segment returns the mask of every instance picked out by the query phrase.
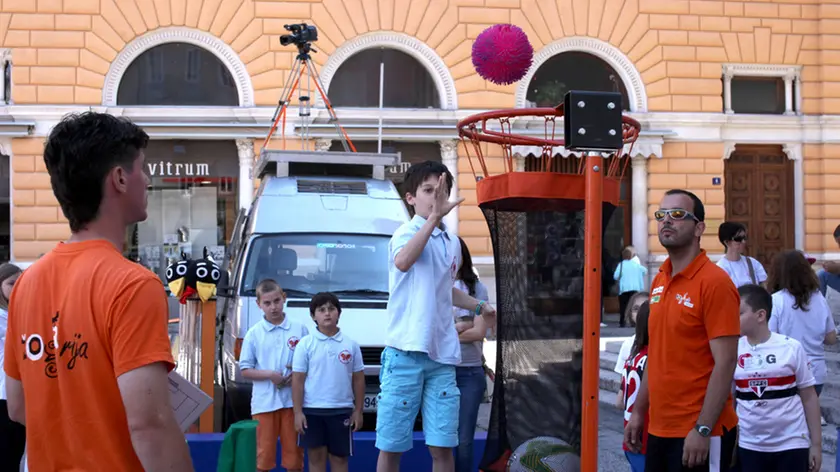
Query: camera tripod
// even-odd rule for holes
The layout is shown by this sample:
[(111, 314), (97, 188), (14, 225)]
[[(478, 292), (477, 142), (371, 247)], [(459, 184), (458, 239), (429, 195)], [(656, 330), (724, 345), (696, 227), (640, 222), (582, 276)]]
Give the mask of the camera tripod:
[[(325, 105), (330, 117), (329, 121), (335, 125), (338, 136), (342, 143), (345, 152), (357, 152), (355, 147), (344, 129), (341, 125), (321, 82), (320, 75), (311, 62), (310, 51), (317, 52), (308, 41), (294, 44), (299, 50), (292, 68), (290, 76), (283, 89), (280, 100), (272, 118), (273, 123), (262, 147), (267, 148), (270, 141), (280, 125), (282, 148), (286, 147), (285, 133), (286, 113), (290, 105), (293, 94), (298, 90), (299, 116), (301, 120), (301, 139), (303, 143), (303, 150), (307, 150), (310, 137), (311, 98), (309, 94), (312, 90), (311, 86), (313, 82)], [(306, 90), (299, 86), (305, 70), (306, 72)]]

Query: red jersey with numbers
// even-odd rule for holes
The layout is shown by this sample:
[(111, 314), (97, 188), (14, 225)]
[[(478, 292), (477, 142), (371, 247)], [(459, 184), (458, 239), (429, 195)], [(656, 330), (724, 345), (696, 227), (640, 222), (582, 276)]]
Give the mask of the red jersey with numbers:
[[(641, 349), (639, 353), (626, 361), (622, 378), (622, 390), (624, 393), (624, 426), (626, 427), (631, 417), (636, 399), (639, 391), (647, 360), (647, 345)], [(646, 416), (643, 430), (641, 454), (645, 454), (648, 434), (648, 419)], [(623, 447), (625, 451), (630, 451), (625, 443)]]
[(739, 423), (739, 446), (745, 449), (762, 452), (777, 452), (794, 449), (807, 449), (810, 445), (809, 434), (799, 390), (815, 385), (815, 380), (808, 366), (808, 357), (800, 343), (795, 339), (772, 332), (770, 338), (765, 342), (755, 346), (750, 345), (746, 336), (739, 339), (738, 360), (734, 375)]

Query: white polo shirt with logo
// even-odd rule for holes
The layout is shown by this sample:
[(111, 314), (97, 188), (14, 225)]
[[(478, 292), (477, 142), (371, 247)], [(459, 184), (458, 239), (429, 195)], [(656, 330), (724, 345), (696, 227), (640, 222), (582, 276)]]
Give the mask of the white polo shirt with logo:
[(292, 371), (307, 374), (304, 385), (304, 408), (331, 409), (354, 407), (354, 396), (352, 378), (353, 374), (365, 370), (359, 345), (340, 331), (330, 337), (317, 330), (302, 339), (295, 351)]
[(425, 352), (431, 360), (448, 365), (458, 365), (461, 361), (460, 344), (452, 315), (452, 291), (461, 262), (461, 251), (459, 239), (445, 229), (435, 228), (420, 256), (408, 271), (402, 272), (395, 266), (395, 257), (427, 221), (416, 214), (412, 219), (396, 230), (389, 244), (389, 289), (390, 293), (387, 310), (389, 317), (385, 345), (404, 351)]
[[(269, 322), (264, 318), (248, 330), (242, 344), (239, 363), (240, 369), (272, 370), (286, 375), (290, 374), (292, 369), (287, 366), (292, 365), (294, 352), (301, 339), (308, 334), (307, 328), (301, 324), (291, 321), (287, 316), (280, 325), (275, 325)], [(252, 381), (251, 415), (293, 407), (291, 388), (290, 384), (281, 388), (269, 380)]]
[(739, 424), (739, 446), (749, 450), (763, 452), (777, 452), (794, 449), (809, 449), (810, 442), (803, 404), (799, 395), (799, 389), (815, 386), (816, 382), (808, 366), (808, 358), (801, 344), (795, 339), (773, 332), (767, 342), (754, 346), (750, 345), (746, 336), (740, 338), (738, 346), (738, 360), (734, 376)]

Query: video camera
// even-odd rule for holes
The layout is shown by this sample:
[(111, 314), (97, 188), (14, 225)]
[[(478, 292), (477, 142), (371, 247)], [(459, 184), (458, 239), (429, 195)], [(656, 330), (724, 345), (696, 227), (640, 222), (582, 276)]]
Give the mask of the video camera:
[(305, 23), (300, 24), (284, 25), (285, 30), (292, 32), (289, 34), (280, 36), (280, 42), (282, 46), (293, 44), (299, 47), (303, 47), (309, 43), (317, 41), (318, 37), (318, 33), (317, 28), (313, 25), (309, 25)]

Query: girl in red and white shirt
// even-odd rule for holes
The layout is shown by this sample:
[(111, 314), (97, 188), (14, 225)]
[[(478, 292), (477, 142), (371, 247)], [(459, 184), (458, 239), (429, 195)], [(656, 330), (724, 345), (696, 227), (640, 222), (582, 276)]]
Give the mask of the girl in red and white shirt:
[[(646, 300), (639, 307), (636, 317), (636, 332), (630, 354), (625, 362), (621, 388), (618, 394), (617, 402), (619, 407), (624, 407), (624, 426), (626, 427), (631, 416), (636, 398), (640, 388), (646, 365), (649, 337), (648, 332), (649, 304)], [(642, 437), (642, 449), (637, 453), (631, 451), (625, 443), (623, 447), (632, 472), (645, 472), (645, 458), (647, 438), (647, 421), (646, 419)]]

